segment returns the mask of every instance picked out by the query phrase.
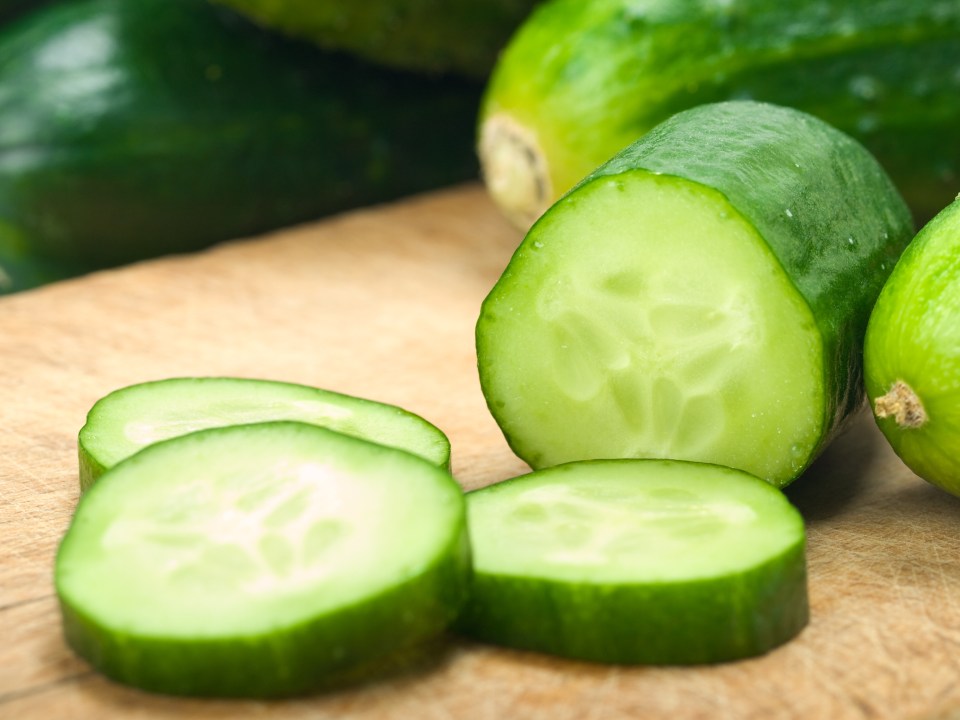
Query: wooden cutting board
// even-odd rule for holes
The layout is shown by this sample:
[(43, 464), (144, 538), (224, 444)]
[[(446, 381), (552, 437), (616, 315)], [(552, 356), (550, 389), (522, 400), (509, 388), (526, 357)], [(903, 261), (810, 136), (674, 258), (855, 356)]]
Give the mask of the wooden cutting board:
[(632, 668), (599, 666), (486, 647), (449, 637), (408, 666), (366, 685), (304, 699), (274, 703), (182, 700), (145, 694), (104, 680), (71, 654), (61, 639), (58, 613), (51, 587), (52, 558), (78, 496), (75, 439), (89, 405), (108, 391), (137, 381), (183, 375), (236, 375), (302, 382), (398, 404), (425, 416), (447, 432), (453, 444), (454, 473), (466, 489), (481, 486), (527, 470), (509, 450), (486, 410), (476, 376), (472, 329), (481, 303), (520, 238), (499, 216), (478, 185), (470, 185), (187, 256), (150, 262), (0, 299), (0, 718), (22, 720), (132, 718), (324, 718), (614, 720), (620, 718), (960, 718), (960, 502), (915, 478), (893, 454), (865, 415), (788, 491), (808, 522), (812, 621), (798, 639), (761, 658), (704, 668)]

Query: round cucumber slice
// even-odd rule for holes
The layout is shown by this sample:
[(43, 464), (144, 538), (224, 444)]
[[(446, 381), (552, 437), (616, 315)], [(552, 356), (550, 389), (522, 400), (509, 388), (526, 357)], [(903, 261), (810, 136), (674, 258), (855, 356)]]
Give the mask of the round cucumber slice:
[(873, 309), (866, 334), (864, 364), (868, 396), (880, 429), (907, 466), (919, 476), (953, 494), (960, 496), (960, 201), (955, 201), (935, 217), (913, 240), (894, 269)]
[(318, 425), (346, 434), (404, 450), (423, 457), (436, 465), (449, 468), (450, 444), (443, 432), (422, 418), (395, 406), (302, 385), (275, 381), (220, 377), (199, 378), (174, 378), (133, 385), (112, 392), (94, 404), (78, 437), (81, 490), (85, 490), (107, 469), (149, 444), (202, 429), (277, 420), (294, 420)]
[(265, 697), (296, 694), (321, 686), (392, 651), (436, 635), (453, 620), (466, 595), (470, 563), (462, 492), (447, 471), (414, 455), (299, 422), (274, 422), (204, 430), (154, 444), (112, 468), (82, 497), (56, 558), (55, 579), (67, 642), (83, 657), (110, 678), (149, 690), (182, 695)]
[(762, 654), (794, 637), (808, 622), (803, 519), (778, 489), (747, 473), (715, 465), (663, 460), (601, 460), (570, 463), (538, 471), (466, 495), (475, 572), (472, 594), (457, 626), (466, 634), (488, 642), (586, 660), (615, 663), (686, 664), (718, 662)]

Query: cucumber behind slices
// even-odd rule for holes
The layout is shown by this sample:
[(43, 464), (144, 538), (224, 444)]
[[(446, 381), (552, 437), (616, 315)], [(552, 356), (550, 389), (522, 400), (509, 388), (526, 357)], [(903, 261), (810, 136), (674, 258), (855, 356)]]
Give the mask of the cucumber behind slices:
[(616, 663), (688, 664), (726, 661), (764, 653), (796, 635), (808, 621), (803, 520), (781, 492), (754, 476), (721, 466), (660, 460), (600, 460), (562, 464), (467, 494), (467, 506), (475, 572), (471, 597), (457, 625), (464, 633), (489, 642), (580, 659)]
[(201, 429), (276, 420), (290, 420), (306, 422), (417, 454), (439, 466), (449, 467), (450, 444), (443, 432), (422, 418), (395, 406), (302, 385), (274, 381), (219, 377), (175, 378), (137, 384), (114, 391), (97, 402), (90, 411), (78, 439), (81, 489), (87, 489), (102, 472), (146, 445)]
[(483, 304), (476, 331), (480, 379), (488, 405), (515, 452), (535, 468), (594, 458), (653, 457), (709, 462), (739, 468), (781, 487), (799, 476), (863, 399), (861, 349), (868, 315), (884, 281), (913, 233), (909, 211), (884, 171), (859, 143), (810, 115), (782, 107), (745, 101), (706, 105), (675, 115), (606, 163), (559, 201), (533, 226)]
[(463, 495), (447, 471), (416, 456), (304, 423), (274, 422), (204, 430), (152, 445), (109, 470), (82, 498), (57, 555), (55, 577), (67, 641), (78, 653), (111, 678), (152, 691), (190, 695), (266, 697), (303, 693), (392, 651), (437, 634), (453, 620), (465, 597), (470, 570)]

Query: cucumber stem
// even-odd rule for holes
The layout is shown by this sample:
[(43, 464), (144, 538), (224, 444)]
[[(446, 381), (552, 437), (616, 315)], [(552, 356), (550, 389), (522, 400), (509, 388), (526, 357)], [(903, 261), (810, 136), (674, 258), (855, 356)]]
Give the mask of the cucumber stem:
[(897, 380), (886, 394), (876, 399), (874, 403), (874, 412), (878, 418), (893, 417), (898, 426), (905, 429), (916, 429), (921, 427), (927, 422), (928, 417), (919, 398), (909, 386), (901, 380)]
[(484, 121), (481, 128), (478, 151), (484, 181), (491, 196), (510, 221), (520, 229), (526, 231), (549, 206), (552, 195), (552, 188), (545, 157), (533, 133), (508, 115), (502, 113), (493, 115)]

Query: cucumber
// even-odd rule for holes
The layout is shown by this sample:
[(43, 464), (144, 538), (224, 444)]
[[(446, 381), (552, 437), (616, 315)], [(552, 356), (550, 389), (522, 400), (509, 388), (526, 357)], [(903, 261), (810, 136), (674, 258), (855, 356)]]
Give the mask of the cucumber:
[(509, 43), (493, 72), (481, 112), (480, 150), (484, 175), (493, 198), (518, 225), (526, 228), (561, 194), (643, 133), (682, 109), (727, 99), (752, 99), (790, 106), (810, 112), (863, 142), (890, 174), (921, 224), (953, 199), (960, 188), (960, 134), (954, 131), (960, 120), (960, 4), (938, 0), (822, 2), (818, 0), (648, 0), (550, 0), (538, 7)]
[(299, 421), (319, 425), (345, 434), (408, 451), (446, 469), (450, 467), (450, 444), (443, 432), (422, 418), (395, 406), (303, 385), (276, 381), (221, 377), (173, 378), (136, 384), (111, 392), (93, 405), (78, 436), (78, 445), (81, 491), (89, 488), (103, 472), (150, 444), (202, 429), (277, 420)]
[(895, 451), (910, 469), (931, 483), (955, 495), (960, 495), (960, 204), (959, 200), (949, 205), (921, 230), (905, 251), (886, 283), (871, 314), (866, 334), (864, 363), (867, 392), (877, 423)]
[(396, 650), (436, 635), (452, 622), (466, 596), (470, 564), (463, 495), (448, 472), (416, 456), (304, 423), (276, 422), (204, 430), (154, 444), (112, 468), (82, 497), (56, 557), (55, 580), (67, 642), (96, 669), (117, 681), (155, 692), (202, 696), (271, 697), (307, 693)]
[(0, 224), (11, 240), (52, 261), (108, 266), (168, 253), (191, 251), (224, 240), (251, 235), (349, 208), (385, 200), (476, 177), (473, 135), (480, 90), (472, 84), (389, 72), (272, 36), (226, 9), (196, 0), (75, 0), (42, 8), (0, 31)]
[(762, 654), (794, 637), (808, 622), (803, 519), (779, 491), (754, 476), (719, 466), (659, 460), (603, 460), (571, 463), (539, 471), (467, 494), (468, 522), (474, 555), (474, 580), (470, 598), (456, 626), (464, 633), (488, 642), (575, 658), (610, 663), (694, 664), (726, 661)]
[(76, 263), (61, 263), (36, 255), (15, 243), (6, 244), (5, 228), (0, 224), (0, 295), (10, 294), (38, 287), (60, 280), (81, 275), (92, 269)]
[(458, 73), (476, 78), (487, 78), (499, 53), (538, 0), (366, 0), (350, 3), (333, 0), (217, 0), (244, 13), (265, 26), (316, 42), (324, 47), (348, 51), (376, 62), (417, 71)]
[(514, 451), (534, 468), (592, 458), (653, 457), (711, 462), (741, 469), (783, 487), (802, 472), (863, 400), (861, 351), (866, 320), (881, 287), (913, 232), (908, 208), (874, 158), (850, 137), (801, 111), (749, 101), (708, 104), (675, 115), (602, 166), (558, 202), (533, 226), (483, 303), (476, 329), (479, 375), (488, 406)]

